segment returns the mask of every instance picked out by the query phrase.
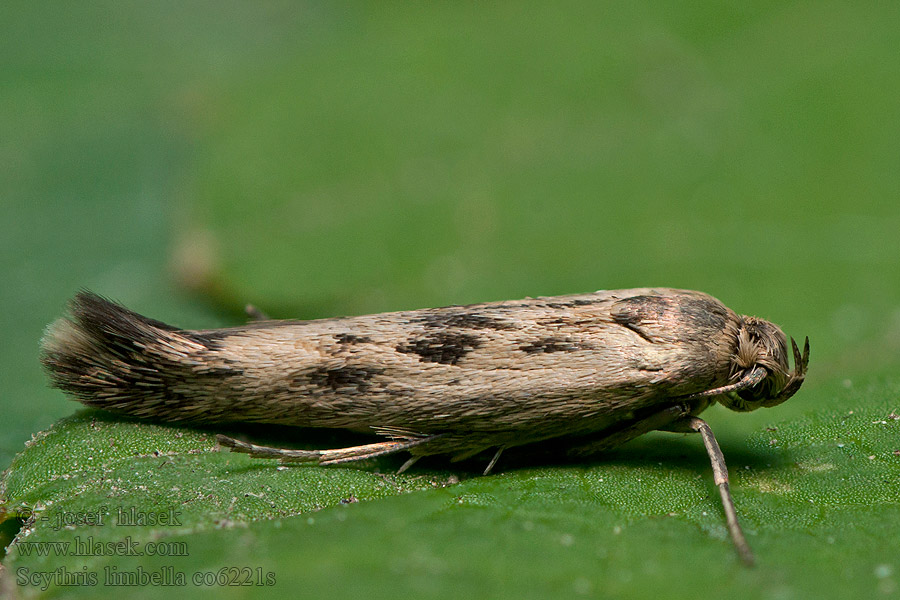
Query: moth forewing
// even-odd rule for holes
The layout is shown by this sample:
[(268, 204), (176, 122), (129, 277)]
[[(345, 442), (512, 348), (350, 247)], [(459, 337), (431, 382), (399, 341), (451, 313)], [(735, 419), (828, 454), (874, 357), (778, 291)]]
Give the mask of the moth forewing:
[(662, 288), (643, 288), (308, 321), (256, 321), (241, 327), (211, 330), (181, 330), (145, 317), (88, 292), (79, 293), (70, 304), (70, 315), (51, 325), (44, 339), (42, 360), (54, 384), (87, 405), (157, 420), (203, 424), (247, 422), (381, 432), (388, 440), (351, 448), (314, 451), (290, 451), (253, 445), (220, 435), (220, 444), (251, 456), (331, 465), (405, 450), (417, 457), (447, 453), (457, 460), (491, 450), (490, 472), (504, 451), (539, 444), (568, 447), (573, 456), (613, 447), (653, 429), (698, 430), (693, 419), (715, 401), (740, 412), (783, 402), (801, 387), (808, 361), (808, 340), (802, 356), (792, 340), (796, 368), (790, 373), (785, 336), (777, 326), (757, 318), (737, 315), (713, 297), (699, 292)]

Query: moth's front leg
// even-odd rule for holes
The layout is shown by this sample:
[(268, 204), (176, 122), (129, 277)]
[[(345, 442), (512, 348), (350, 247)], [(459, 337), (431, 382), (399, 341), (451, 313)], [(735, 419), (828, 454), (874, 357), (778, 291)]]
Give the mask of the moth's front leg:
[(727, 468), (722, 451), (709, 425), (698, 417), (688, 416), (673, 422), (663, 430), (668, 431), (686, 433), (700, 433), (709, 456), (714, 475), (714, 481), (719, 490), (726, 518), (726, 523), (736, 549), (742, 560), (749, 566), (754, 565), (754, 557), (737, 519), (736, 511), (730, 491)]
[(719, 490), (730, 536), (741, 559), (748, 565), (753, 566), (754, 558), (737, 519), (736, 512), (730, 490), (727, 470), (723, 454), (709, 426), (705, 421), (691, 415), (691, 408), (683, 403), (662, 410), (631, 424), (627, 427), (586, 444), (575, 446), (567, 450), (567, 454), (574, 457), (580, 457), (617, 447), (639, 436), (654, 430), (684, 433), (700, 433), (710, 459), (714, 475), (714, 480)]

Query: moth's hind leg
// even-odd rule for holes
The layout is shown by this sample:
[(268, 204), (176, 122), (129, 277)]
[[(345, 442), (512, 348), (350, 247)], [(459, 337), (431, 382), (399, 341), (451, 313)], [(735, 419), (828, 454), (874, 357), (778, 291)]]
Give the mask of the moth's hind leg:
[(382, 456), (410, 449), (435, 439), (437, 436), (420, 437), (388, 441), (337, 449), (317, 450), (300, 450), (284, 449), (257, 445), (242, 441), (223, 435), (217, 435), (217, 441), (221, 446), (229, 448), (233, 452), (244, 453), (254, 458), (278, 459), (283, 462), (315, 463), (321, 465), (332, 465)]

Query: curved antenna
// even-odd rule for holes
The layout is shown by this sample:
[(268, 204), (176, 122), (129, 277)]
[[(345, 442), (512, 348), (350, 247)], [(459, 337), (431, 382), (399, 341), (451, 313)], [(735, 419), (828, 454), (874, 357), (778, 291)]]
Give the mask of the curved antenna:
[(791, 338), (795, 369), (786, 385), (785, 385), (777, 396), (763, 403), (763, 407), (772, 407), (784, 402), (797, 392), (805, 379), (805, 375), (808, 369), (809, 355), (809, 341), (808, 336), (805, 339), (804, 349), (802, 355), (801, 354), (795, 340)]

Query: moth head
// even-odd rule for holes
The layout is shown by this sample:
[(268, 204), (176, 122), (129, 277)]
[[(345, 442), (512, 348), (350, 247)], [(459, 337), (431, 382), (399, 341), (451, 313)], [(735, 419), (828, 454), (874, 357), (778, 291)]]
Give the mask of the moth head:
[(791, 338), (794, 363), (794, 368), (791, 372), (787, 348), (787, 338), (780, 328), (772, 323), (755, 317), (743, 316), (736, 340), (735, 350), (731, 360), (730, 385), (709, 392), (715, 392), (720, 403), (733, 410), (742, 412), (751, 411), (761, 407), (771, 407), (782, 403), (794, 395), (803, 383), (808, 365), (809, 351), (809, 342), (807, 337), (802, 355), (795, 341)]

